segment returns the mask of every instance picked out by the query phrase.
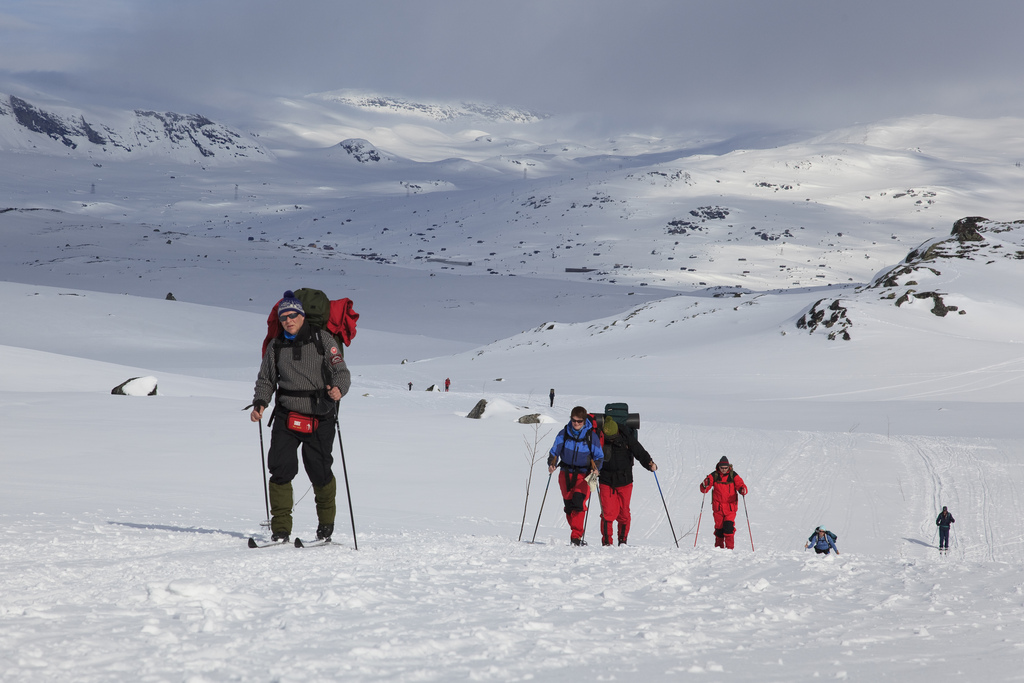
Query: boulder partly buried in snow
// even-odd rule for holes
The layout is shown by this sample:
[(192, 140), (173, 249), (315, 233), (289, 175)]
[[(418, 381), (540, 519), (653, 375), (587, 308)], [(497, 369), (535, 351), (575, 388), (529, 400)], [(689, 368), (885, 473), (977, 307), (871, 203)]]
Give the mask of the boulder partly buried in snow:
[(471, 411), (467, 414), (467, 418), (475, 419), (479, 419), (483, 416), (487, 406), (487, 399), (480, 399)]
[(157, 378), (149, 376), (137, 377), (129, 379), (112, 389), (111, 394), (115, 395), (138, 396), (153, 396), (157, 395)]

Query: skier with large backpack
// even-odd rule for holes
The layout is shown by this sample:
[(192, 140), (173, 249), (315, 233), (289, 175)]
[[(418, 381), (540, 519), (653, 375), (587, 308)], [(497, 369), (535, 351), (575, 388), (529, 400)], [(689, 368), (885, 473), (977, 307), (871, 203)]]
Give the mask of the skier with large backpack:
[(823, 526), (817, 526), (809, 537), (805, 549), (810, 547), (815, 541), (819, 532), (824, 530), (827, 535), (834, 543), (837, 542), (837, 535)]
[(656, 471), (657, 467), (649, 453), (640, 443), (633, 428), (628, 425), (628, 408), (623, 404), (608, 404), (605, 408), (602, 430), (604, 435), (604, 460), (599, 477), (600, 482), (599, 493), (601, 505), (601, 524), (602, 546), (613, 545), (613, 526), (618, 521), (618, 545), (626, 545), (631, 522), (630, 503), (633, 484), (633, 461), (638, 460), (649, 471)]
[(716, 470), (707, 476), (700, 485), (700, 491), (705, 494), (708, 490), (712, 490), (712, 508), (715, 525), (715, 548), (734, 549), (735, 519), (738, 508), (738, 495), (746, 496), (747, 488), (744, 481), (734, 470), (727, 457), (723, 456), (717, 465)]
[(813, 547), (817, 554), (829, 555), (830, 551), (835, 551), (836, 555), (840, 554), (835, 543), (837, 537), (822, 526), (819, 526), (811, 536), (806, 547)]
[[(313, 487), (318, 520), (317, 539), (329, 540), (333, 532), (336, 510), (337, 481), (332, 471), (334, 434), (337, 417), (337, 403), (349, 390), (351, 377), (343, 356), (342, 343), (334, 334), (316, 323), (325, 318), (321, 313), (315, 322), (296, 292), (287, 291), (274, 308), (268, 321), (268, 339), (264, 341), (264, 354), (254, 391), (253, 408), (250, 417), (253, 422), (259, 422), (272, 397), (276, 393), (275, 407), (271, 415), (272, 435), (267, 464), (271, 476), (268, 488), (270, 506), (272, 541), (288, 541), (291, 535), (293, 500), (292, 481), (298, 471), (298, 447), (302, 445), (302, 462)], [(349, 341), (353, 337), (356, 314), (352, 313), (349, 303)], [(317, 296), (327, 302), (326, 295), (316, 290), (304, 290)], [(307, 302), (320, 306), (307, 295)]]
[(569, 423), (559, 432), (549, 453), (548, 462), (549, 475), (558, 467), (561, 469), (558, 480), (564, 502), (564, 511), (570, 527), (570, 542), (576, 546), (586, 545), (583, 539), (587, 507), (590, 496), (590, 483), (588, 479), (600, 470), (604, 457), (600, 434), (593, 419), (581, 405), (572, 409)]

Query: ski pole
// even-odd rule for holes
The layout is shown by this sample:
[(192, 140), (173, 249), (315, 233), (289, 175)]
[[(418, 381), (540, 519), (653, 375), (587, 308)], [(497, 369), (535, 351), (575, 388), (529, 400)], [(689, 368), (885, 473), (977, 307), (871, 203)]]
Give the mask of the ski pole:
[(706, 491), (705, 491), (702, 498), (702, 503), (699, 516), (697, 526), (695, 533), (694, 548), (696, 547), (697, 543), (697, 539), (699, 535), (699, 527), (702, 515), (705, 499), (706, 501)]
[[(752, 552), (754, 552), (754, 546), (751, 529), (749, 517), (745, 500), (745, 494), (742, 496), (743, 500), (745, 514), (748, 526), (748, 535), (750, 536)], [(838, 556), (838, 549), (837, 551), (836, 551)]]
[[(266, 513), (266, 520), (260, 526), (269, 527), (270, 525), (269, 493), (268, 489), (266, 459), (261, 419), (257, 421), (259, 432), (262, 471), (263, 475)], [(254, 409), (254, 404), (251, 404), (242, 409), (244, 411)]]
[(533, 535), (530, 543), (534, 543), (536, 538), (537, 532), (539, 528), (539, 523), (541, 518), (541, 514), (546, 500), (546, 496), (550, 485), (553, 472), (549, 472), (549, 475), (542, 499), (542, 501), (538, 515), (537, 521)]
[(580, 538), (581, 541), (585, 541), (585, 535), (587, 526), (587, 522), (589, 517), (590, 501), (590, 497), (588, 494), (586, 502), (587, 508), (585, 514), (584, 526), (582, 534)]
[[(581, 537), (581, 541), (585, 541), (585, 536), (591, 503), (592, 495), (594, 489), (592, 487), (588, 476), (585, 480), (587, 487), (587, 496), (585, 500), (586, 510), (583, 531)], [(596, 473), (596, 470), (592, 471)]]
[[(666, 513), (670, 528), (676, 547), (679, 548), (678, 539), (675, 534), (667, 506), (656, 471), (652, 470), (655, 478), (656, 482)], [(703, 508), (703, 501), (702, 506)]]
[(354, 546), (354, 550), (358, 550), (358, 546), (354, 521), (354, 516), (347, 473), (347, 469), (340, 429), (338, 403), (335, 401), (335, 409), (336, 427), (343, 469), (343, 473), (350, 514), (350, 518), (352, 529)]
[(262, 421), (261, 420), (257, 422), (259, 431), (262, 471), (263, 475), (266, 513), (266, 526), (270, 526), (269, 495), (267, 477), (267, 471), (263, 436), (262, 425)]

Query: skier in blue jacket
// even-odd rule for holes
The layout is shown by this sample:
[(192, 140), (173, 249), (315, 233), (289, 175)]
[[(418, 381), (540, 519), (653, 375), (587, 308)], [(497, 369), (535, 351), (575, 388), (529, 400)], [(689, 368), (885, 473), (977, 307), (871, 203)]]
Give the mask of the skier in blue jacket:
[(570, 423), (560, 430), (549, 453), (548, 462), (549, 474), (559, 466), (561, 470), (558, 480), (564, 502), (564, 511), (571, 530), (570, 540), (573, 545), (584, 545), (583, 536), (587, 506), (590, 495), (590, 486), (587, 478), (592, 472), (597, 473), (603, 462), (604, 454), (599, 434), (592, 429), (591, 420), (585, 408), (576, 405), (571, 412)]
[(813, 546), (817, 554), (829, 554), (831, 550), (835, 551), (836, 555), (840, 554), (832, 538), (824, 527), (819, 526), (816, 533), (805, 547), (805, 549)]

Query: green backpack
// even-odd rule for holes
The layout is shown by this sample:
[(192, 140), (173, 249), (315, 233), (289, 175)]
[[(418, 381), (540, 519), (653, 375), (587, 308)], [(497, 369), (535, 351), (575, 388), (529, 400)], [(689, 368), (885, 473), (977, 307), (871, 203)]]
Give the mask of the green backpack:
[[(349, 346), (356, 333), (356, 325), (359, 315), (352, 310), (352, 301), (347, 298), (332, 301), (320, 290), (309, 288), (301, 288), (293, 291), (296, 298), (302, 303), (307, 323), (315, 327), (329, 331), (334, 337), (337, 343), (338, 352), (343, 356), (345, 346)], [(268, 333), (263, 343), (262, 352), (265, 355), (267, 346), (277, 337), (281, 329), (277, 314), (277, 306), (280, 300), (274, 304), (267, 320)]]
[(627, 427), (633, 430), (639, 430), (640, 426), (640, 417), (638, 413), (629, 413), (628, 404), (622, 402), (606, 404), (603, 418), (613, 420), (621, 427)]

